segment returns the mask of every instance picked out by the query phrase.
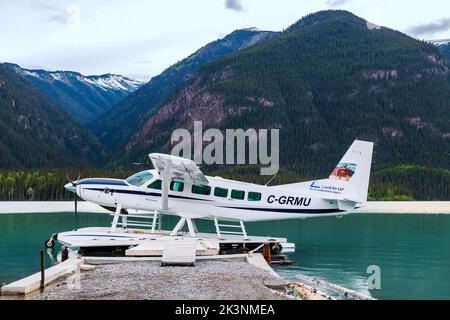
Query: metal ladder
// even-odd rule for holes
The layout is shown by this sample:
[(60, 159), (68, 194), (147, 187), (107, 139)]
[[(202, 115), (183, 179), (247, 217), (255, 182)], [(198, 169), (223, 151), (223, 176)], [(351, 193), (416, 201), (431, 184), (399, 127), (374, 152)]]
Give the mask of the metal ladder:
[[(150, 228), (152, 233), (156, 232), (156, 228), (161, 231), (161, 216), (158, 212), (158, 210), (153, 211), (148, 214), (137, 214), (139, 213), (131, 214), (123, 214), (121, 208), (120, 210), (116, 210), (116, 212), (111, 214), (114, 218), (111, 224), (111, 231), (115, 233), (117, 226), (121, 226), (125, 229), (129, 227)], [(130, 221), (128, 218), (134, 219)], [(122, 220), (119, 223), (119, 218)]]
[[(246, 231), (245, 226), (242, 220), (239, 220), (238, 224), (231, 224), (235, 221), (225, 221), (228, 223), (219, 223), (219, 220), (216, 218), (214, 218), (214, 222), (218, 238), (220, 239), (222, 238), (222, 234), (237, 235), (242, 235), (244, 238), (244, 240), (248, 240), (247, 232)], [(240, 229), (240, 231), (232, 231), (232, 230)], [(225, 230), (221, 229), (221, 227), (227, 229)]]

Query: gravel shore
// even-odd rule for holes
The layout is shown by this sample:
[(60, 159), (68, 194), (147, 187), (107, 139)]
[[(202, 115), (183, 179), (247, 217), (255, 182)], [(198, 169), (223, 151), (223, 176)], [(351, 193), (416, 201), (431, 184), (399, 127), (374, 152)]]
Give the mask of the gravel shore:
[(132, 262), (115, 264), (97, 265), (93, 271), (82, 271), (78, 287), (69, 285), (73, 283), (73, 277), (60, 279), (56, 284), (33, 297), (36, 300), (94, 300), (105, 299), (109, 300), (122, 299), (130, 300), (141, 299), (156, 300), (175, 299), (242, 300), (252, 299), (263, 300), (283, 299), (280, 295), (275, 294), (262, 283), (266, 281), (277, 280), (267, 271), (256, 267), (241, 260), (198, 260), (195, 267), (161, 267), (159, 262)]

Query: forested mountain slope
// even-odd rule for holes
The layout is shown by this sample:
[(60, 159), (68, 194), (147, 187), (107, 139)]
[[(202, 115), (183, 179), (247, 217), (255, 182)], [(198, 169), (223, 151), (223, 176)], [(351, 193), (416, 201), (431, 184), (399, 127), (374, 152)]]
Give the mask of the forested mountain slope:
[(20, 77), (6, 65), (0, 63), (0, 168), (25, 168), (76, 167), (90, 165), (104, 157), (104, 151), (95, 137), (77, 124), (63, 111), (53, 103), (50, 99), (35, 88), (27, 81)]
[(33, 86), (46, 95), (51, 98), (54, 103), (65, 111), (77, 122), (84, 125), (96, 119), (137, 89), (142, 83), (120, 75), (109, 74), (89, 76), (85, 76), (77, 72), (69, 71), (57, 71), (35, 70), (24, 69), (15, 64), (6, 64), (19, 75), (30, 82)]

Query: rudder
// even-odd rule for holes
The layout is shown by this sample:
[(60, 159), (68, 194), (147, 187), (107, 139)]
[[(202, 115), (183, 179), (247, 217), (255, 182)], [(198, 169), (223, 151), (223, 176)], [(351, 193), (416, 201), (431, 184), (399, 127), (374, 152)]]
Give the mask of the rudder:
[(373, 150), (373, 142), (355, 140), (340, 161), (329, 177), (330, 180), (336, 180), (347, 181), (345, 189), (342, 196), (345, 200), (349, 200), (358, 203), (362, 203), (367, 201), (368, 190), (370, 175)]

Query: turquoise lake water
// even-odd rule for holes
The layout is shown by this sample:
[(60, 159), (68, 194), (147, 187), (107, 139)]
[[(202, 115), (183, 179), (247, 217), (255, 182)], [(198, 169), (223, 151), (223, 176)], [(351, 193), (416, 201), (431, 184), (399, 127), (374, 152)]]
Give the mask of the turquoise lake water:
[[(450, 299), (450, 215), (374, 214), (356, 214), (340, 218), (318, 218), (303, 220), (285, 221), (247, 224), (248, 233), (254, 235), (287, 237), (289, 241), (296, 243), (296, 252), (289, 256), (298, 263), (294, 266), (275, 268), (283, 277), (295, 280), (295, 274), (301, 273), (321, 278), (340, 285), (365, 293), (369, 293), (374, 297), (380, 299)], [(73, 213), (37, 213), (35, 214), (10, 214), (0, 215), (0, 283), (8, 283), (35, 272), (39, 271), (39, 251), (43, 246), (44, 240), (54, 233), (85, 226), (109, 226), (110, 216), (102, 214), (79, 213), (77, 219)], [(367, 290), (367, 267), (372, 265), (379, 266), (381, 271), (381, 289)], [(213, 231), (212, 222), (198, 221), (200, 231)], [(164, 228), (171, 228), (176, 221), (174, 217), (166, 217), (164, 221)], [(47, 255), (46, 260), (47, 265), (51, 265), (51, 259)]]

